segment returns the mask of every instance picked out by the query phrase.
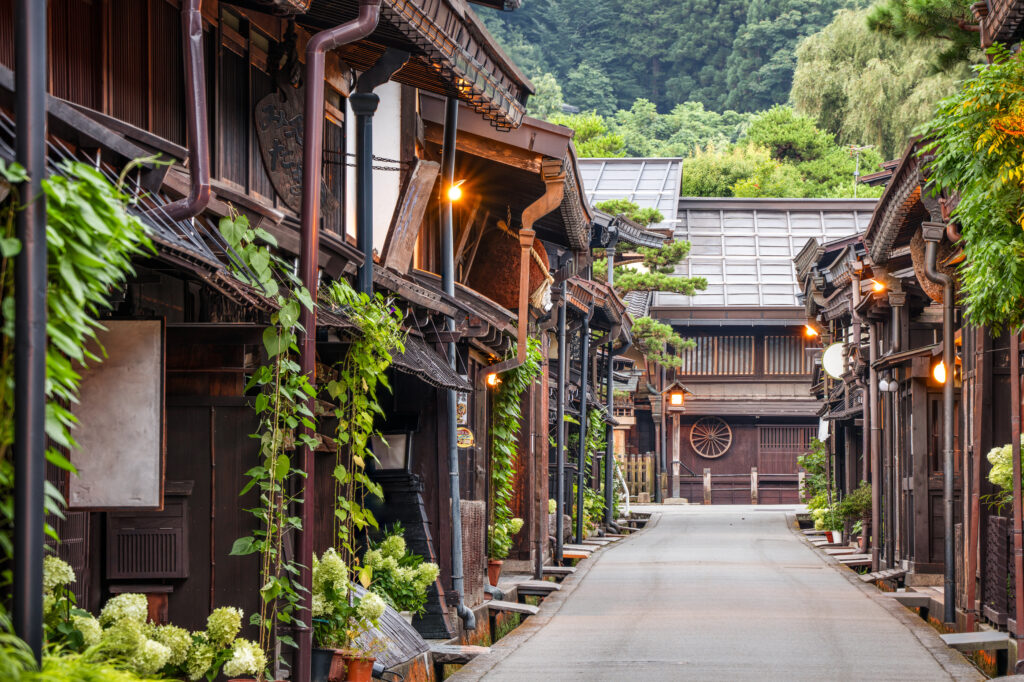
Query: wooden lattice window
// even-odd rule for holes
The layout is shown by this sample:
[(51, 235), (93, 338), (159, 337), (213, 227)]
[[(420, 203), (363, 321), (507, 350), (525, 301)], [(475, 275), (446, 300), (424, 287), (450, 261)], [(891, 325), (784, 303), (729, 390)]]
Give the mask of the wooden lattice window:
[(721, 375), (726, 376), (750, 375), (754, 373), (754, 336), (704, 336), (694, 338), (695, 346), (681, 351), (682, 365), (680, 373), (684, 375), (701, 376)]
[(793, 376), (810, 374), (813, 368), (812, 360), (805, 351), (808, 347), (807, 339), (801, 336), (765, 336), (764, 341), (764, 374), (772, 376)]
[(810, 441), (815, 435), (815, 426), (800, 426), (781, 425), (777, 426), (759, 426), (758, 469), (761, 474), (796, 474), (798, 470), (797, 457), (807, 453), (810, 449)]

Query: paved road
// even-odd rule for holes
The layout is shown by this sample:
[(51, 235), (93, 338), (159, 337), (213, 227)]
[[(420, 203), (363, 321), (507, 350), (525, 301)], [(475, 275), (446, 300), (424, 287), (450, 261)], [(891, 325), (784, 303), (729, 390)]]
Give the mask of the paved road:
[(782, 507), (657, 507), (662, 515), (654, 527), (598, 553), (540, 613), (492, 648), (492, 653), (464, 668), (454, 679), (511, 682), (590, 680), (666, 681), (671, 680), (923, 680), (982, 680), (962, 658), (943, 646), (934, 631), (896, 604), (891, 604), (831, 566), (790, 530)]

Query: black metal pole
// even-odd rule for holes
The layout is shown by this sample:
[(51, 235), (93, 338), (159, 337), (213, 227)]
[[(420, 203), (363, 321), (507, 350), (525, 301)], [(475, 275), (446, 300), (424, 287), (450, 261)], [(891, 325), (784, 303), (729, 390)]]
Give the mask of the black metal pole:
[[(655, 459), (655, 503), (662, 503), (664, 500), (660, 480), (661, 473), (665, 471), (666, 461), (667, 436), (666, 431), (667, 425), (665, 417), (667, 406), (664, 397), (662, 393), (661, 402), (661, 409), (658, 450)], [(666, 383), (666, 371), (664, 366), (660, 366), (660, 385), (659, 390), (664, 392)]]
[(590, 340), (589, 313), (583, 317), (581, 329), (581, 359), (580, 380), (581, 389), (580, 407), (579, 446), (576, 501), (577, 506), (576, 537), (577, 542), (581, 542), (584, 538), (583, 520), (586, 452), (586, 443), (588, 424), (587, 367), (589, 363), (589, 344)]
[(45, 417), (46, 297), (47, 270), (46, 205), (40, 184), (45, 172), (46, 88), (47, 3), (36, 0), (18, 0), (15, 9), (16, 122), (17, 126), (16, 159), (26, 170), (30, 179), (19, 187), (20, 198), (25, 207), (17, 213), (16, 232), (23, 248), (15, 263), (15, 437), (14, 448), (15, 482), (14, 499), (13, 624), (15, 633), (29, 645), (37, 661), (41, 662), (43, 633), (42, 612), (42, 570), (44, 543)]
[(564, 420), (566, 373), (566, 285), (563, 280), (561, 287), (558, 317), (558, 378), (556, 404), (556, 544), (555, 559), (556, 563), (561, 563), (563, 556), (564, 534), (565, 472), (565, 435)]
[(349, 102), (355, 115), (356, 127), (356, 233), (357, 247), (363, 255), (363, 263), (358, 267), (357, 288), (361, 293), (372, 294), (373, 286), (373, 178), (372, 161), (373, 157), (372, 118), (379, 104), (379, 97), (373, 93), (358, 92), (350, 95)]

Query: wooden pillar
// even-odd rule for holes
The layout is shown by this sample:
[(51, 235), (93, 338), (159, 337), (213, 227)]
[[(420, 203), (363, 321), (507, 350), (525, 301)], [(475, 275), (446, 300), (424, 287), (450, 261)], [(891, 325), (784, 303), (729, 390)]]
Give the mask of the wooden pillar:
[(671, 463), (671, 497), (676, 498), (680, 497), (680, 484), (679, 479), (680, 471), (680, 415), (674, 413), (671, 417), (672, 424), (671, 439), (672, 462)]
[(703, 473), (703, 499), (705, 505), (710, 505), (712, 502), (712, 495), (711, 484), (712, 486), (711, 472), (710, 468), (704, 468)]
[(751, 497), (751, 505), (758, 505), (758, 473), (756, 467), (752, 467), (750, 475)]

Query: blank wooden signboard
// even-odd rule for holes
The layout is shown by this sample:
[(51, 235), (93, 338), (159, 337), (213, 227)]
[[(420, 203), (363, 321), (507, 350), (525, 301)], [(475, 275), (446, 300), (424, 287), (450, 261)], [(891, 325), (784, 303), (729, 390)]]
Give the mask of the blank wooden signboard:
[(106, 352), (103, 362), (83, 370), (79, 404), (72, 408), (80, 423), (72, 432), (78, 446), (69, 456), (79, 473), (70, 475), (68, 506), (73, 509), (158, 509), (162, 508), (163, 448), (163, 412), (164, 334), (162, 320), (150, 321), (104, 321), (107, 330), (99, 332), (98, 337)]

